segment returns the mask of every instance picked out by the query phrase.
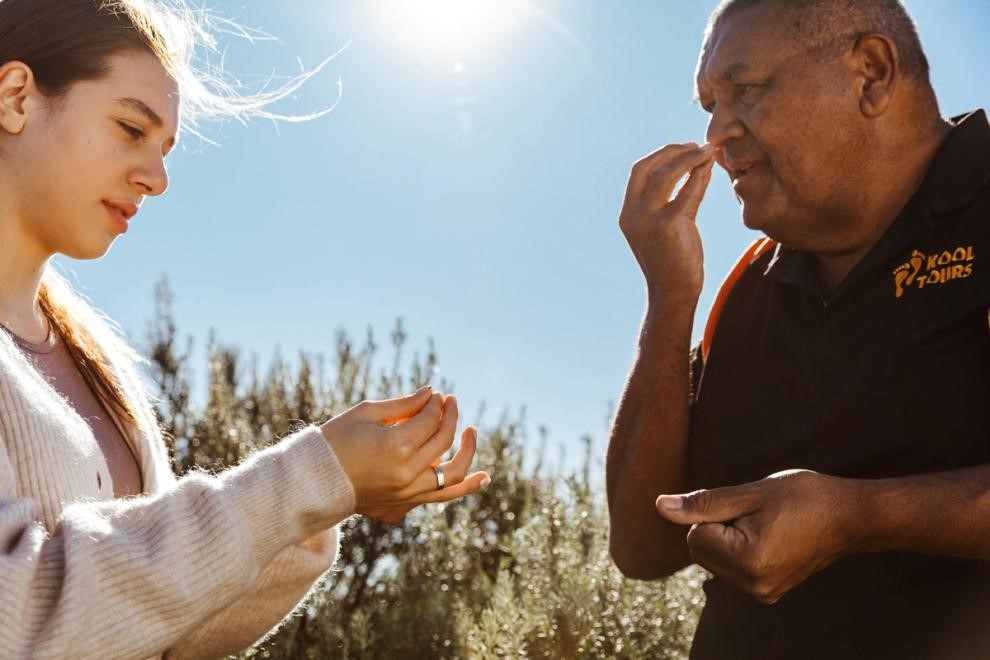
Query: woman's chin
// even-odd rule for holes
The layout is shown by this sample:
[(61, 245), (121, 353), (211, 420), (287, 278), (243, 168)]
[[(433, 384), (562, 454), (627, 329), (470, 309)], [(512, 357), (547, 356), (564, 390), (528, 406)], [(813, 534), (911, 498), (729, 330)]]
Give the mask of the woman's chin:
[(69, 258), (79, 260), (91, 260), (100, 258), (107, 254), (115, 241), (116, 236), (109, 238), (83, 245), (63, 246), (59, 253)]

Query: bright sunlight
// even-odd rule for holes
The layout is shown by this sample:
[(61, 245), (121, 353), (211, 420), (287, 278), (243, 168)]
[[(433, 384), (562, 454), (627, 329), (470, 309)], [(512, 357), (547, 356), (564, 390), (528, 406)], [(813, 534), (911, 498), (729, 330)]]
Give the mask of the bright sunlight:
[(502, 39), (506, 38), (511, 31), (525, 17), (527, 4), (522, 0), (388, 0), (377, 5), (377, 13), (386, 36), (425, 55), (436, 56), (453, 61), (491, 49)]

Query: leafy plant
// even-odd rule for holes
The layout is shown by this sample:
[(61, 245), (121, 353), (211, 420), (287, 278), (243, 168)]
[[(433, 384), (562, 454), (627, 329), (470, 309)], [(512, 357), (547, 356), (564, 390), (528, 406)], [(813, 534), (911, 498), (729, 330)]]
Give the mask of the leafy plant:
[[(305, 605), (266, 642), (241, 654), (241, 658), (686, 658), (702, 601), (700, 569), (692, 568), (662, 582), (648, 583), (625, 580), (608, 558), (606, 505), (599, 485), (590, 481), (591, 438), (583, 438), (584, 465), (573, 475), (547, 470), (545, 436), (537, 448), (525, 447), (525, 423), (507, 416), (482, 431), (476, 464), (490, 471), (494, 480), (484, 492), (454, 503), (417, 508), (399, 525), (387, 525), (357, 515), (344, 523), (339, 563), (313, 590)], [(173, 447), (175, 471), (180, 475), (195, 465), (218, 470), (279, 439), (305, 420), (318, 422), (364, 399), (391, 396), (430, 381), (438, 361), (432, 342), (422, 358), (416, 354), (403, 370), (406, 332), (400, 320), (389, 336), (393, 352), (387, 368), (378, 367), (379, 348), (371, 331), (356, 345), (344, 331), (338, 333), (329, 378), (323, 354), (301, 354), (295, 367), (276, 357), (264, 378), (259, 380), (256, 356), (245, 362), (237, 348), (221, 345), (212, 335), (207, 345), (208, 398), (202, 410), (194, 409), (189, 392), (191, 341), (180, 351), (167, 282), (156, 287), (156, 314), (148, 329), (148, 352), (159, 393), (159, 413)], [(523, 468), (524, 451), (536, 451), (532, 469)], [(450, 390), (450, 383), (434, 383), (439, 389)]]

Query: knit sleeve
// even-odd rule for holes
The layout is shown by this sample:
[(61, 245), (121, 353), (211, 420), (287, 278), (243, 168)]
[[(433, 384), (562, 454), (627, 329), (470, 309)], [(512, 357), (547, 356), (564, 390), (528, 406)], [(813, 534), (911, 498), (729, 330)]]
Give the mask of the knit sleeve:
[[(354, 511), (354, 493), (350, 482), (319, 429), (310, 426), (215, 477), (202, 474), (186, 476), (165, 492), (135, 499), (76, 503), (65, 508), (51, 536), (38, 521), (34, 501), (16, 496), (14, 471), (0, 436), (0, 592), (0, 657), (144, 658), (161, 653), (194, 634), (222, 611), (251, 593), (279, 581), (297, 590), (301, 587), (281, 569), (300, 543), (333, 526)], [(313, 563), (323, 565), (335, 550), (335, 540), (314, 552), (324, 555)], [(290, 557), (287, 564), (298, 568), (302, 565)]]
[(165, 656), (167, 660), (185, 660), (221, 658), (249, 647), (276, 631), (280, 623), (300, 605), (316, 582), (333, 564), (336, 558), (338, 546), (337, 527), (319, 533), (299, 544), (283, 549), (265, 569), (250, 592), (214, 616), (190, 635), (168, 650)]

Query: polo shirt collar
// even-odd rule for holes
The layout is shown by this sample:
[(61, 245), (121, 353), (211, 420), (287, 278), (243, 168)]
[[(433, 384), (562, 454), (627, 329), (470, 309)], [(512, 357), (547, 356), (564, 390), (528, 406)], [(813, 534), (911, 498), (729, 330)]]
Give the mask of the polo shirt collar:
[(990, 127), (984, 110), (979, 110), (951, 119), (955, 126), (940, 149), (924, 183), (929, 208), (936, 215), (946, 214), (972, 204), (990, 181)]
[(778, 245), (763, 274), (770, 279), (795, 286), (824, 301), (835, 298), (863, 275), (902, 251), (934, 226), (937, 216), (947, 214), (971, 204), (990, 183), (990, 125), (983, 109), (950, 119), (953, 128), (940, 147), (919, 191), (912, 197), (877, 243), (848, 275), (836, 291), (829, 293), (819, 275), (815, 258), (809, 253)]

